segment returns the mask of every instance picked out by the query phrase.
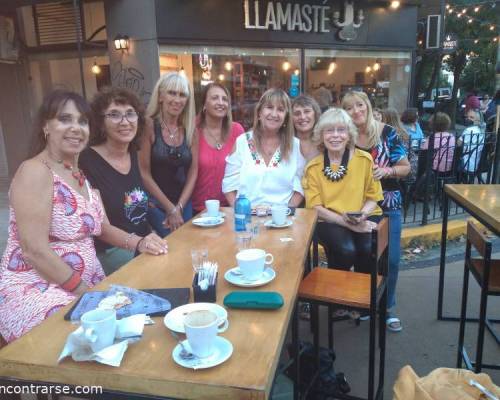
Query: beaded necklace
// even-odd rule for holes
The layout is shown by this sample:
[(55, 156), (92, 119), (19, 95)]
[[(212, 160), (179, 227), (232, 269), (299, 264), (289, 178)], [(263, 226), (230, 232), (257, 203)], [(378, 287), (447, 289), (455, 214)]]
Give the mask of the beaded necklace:
[(341, 159), (341, 163), (339, 166), (337, 171), (333, 171), (330, 166), (330, 160), (328, 154), (328, 152), (325, 148), (324, 153), (324, 167), (323, 172), (326, 178), (334, 182), (342, 180), (347, 173), (348, 172), (347, 165), (349, 158), (349, 150), (345, 149)]

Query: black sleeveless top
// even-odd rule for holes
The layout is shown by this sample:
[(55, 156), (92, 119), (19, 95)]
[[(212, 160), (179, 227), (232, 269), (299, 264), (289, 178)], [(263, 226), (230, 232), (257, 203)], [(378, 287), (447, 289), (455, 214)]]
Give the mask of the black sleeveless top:
[[(137, 151), (130, 151), (131, 163), (129, 174), (122, 174), (110, 165), (101, 155), (91, 148), (87, 148), (79, 155), (79, 166), (85, 174), (91, 185), (100, 191), (101, 198), (108, 218), (111, 224), (127, 232), (143, 236), (148, 234), (152, 231), (146, 219), (148, 208), (148, 197), (144, 188), (139, 169)], [(95, 238), (96, 251), (103, 251), (111, 246)]]
[(184, 135), (184, 139), (181, 145), (177, 147), (168, 145), (163, 138), (160, 124), (156, 120), (154, 123), (154, 133), (155, 137), (151, 152), (151, 169), (152, 177), (166, 196), (172, 203), (177, 204), (187, 179), (187, 173), (192, 161), (192, 156), (191, 151), (187, 144), (186, 135)]

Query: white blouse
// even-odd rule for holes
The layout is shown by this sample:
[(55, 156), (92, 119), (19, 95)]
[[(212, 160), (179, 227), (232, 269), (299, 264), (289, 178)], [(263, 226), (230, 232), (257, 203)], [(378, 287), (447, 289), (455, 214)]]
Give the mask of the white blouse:
[(289, 159), (286, 161), (281, 159), (281, 153), (279, 147), (267, 166), (262, 156), (258, 153), (252, 140), (253, 132), (249, 131), (237, 138), (235, 151), (226, 158), (225, 175), (222, 184), (222, 191), (226, 193), (234, 191), (245, 194), (253, 205), (264, 204), (287, 204), (295, 191), (304, 194), (301, 183), (305, 161), (300, 151), (300, 143), (297, 138), (293, 138), (293, 144)]

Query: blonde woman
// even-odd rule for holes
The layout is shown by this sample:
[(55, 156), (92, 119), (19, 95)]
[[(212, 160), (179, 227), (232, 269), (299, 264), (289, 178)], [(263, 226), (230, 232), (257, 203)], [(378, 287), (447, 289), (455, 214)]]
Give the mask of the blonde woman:
[(376, 203), (383, 199), (380, 182), (374, 179), (372, 157), (366, 152), (355, 148), (357, 129), (346, 112), (341, 109), (331, 109), (323, 113), (314, 130), (314, 141), (321, 143), (322, 153), (309, 162), (305, 170), (303, 181), (307, 208), (316, 208), (320, 221), (317, 226), (317, 232), (320, 243), (325, 247), (329, 267), (347, 270), (354, 266), (355, 271), (369, 273), (371, 267), (369, 263), (371, 247), (370, 233), (382, 216), (382, 211)]
[(149, 119), (146, 124), (145, 134), (142, 139), (139, 154), (139, 163), (144, 184), (152, 199), (148, 216), (148, 220), (158, 234), (163, 237), (179, 227), (193, 215), (190, 201), (197, 175), (197, 144), (193, 137), (194, 127), (194, 98), (190, 83), (185, 76), (176, 72), (161, 75), (154, 89), (146, 112)]
[[(394, 128), (381, 122), (376, 121), (373, 116), (372, 106), (367, 95), (362, 92), (351, 91), (347, 93), (342, 100), (342, 107), (349, 114), (358, 130), (358, 138), (356, 143), (358, 147), (371, 153), (374, 163), (373, 175), (375, 179), (381, 181), (384, 198), (381, 205), (385, 215), (389, 217), (389, 260), (388, 283), (388, 310), (395, 306), (395, 292), (398, 273), (399, 269), (401, 229), (401, 213), (402, 199), (398, 179), (407, 176), (410, 171), (410, 165), (404, 148)], [(398, 332), (402, 330), (401, 320), (389, 312), (387, 322), (388, 329), (394, 332)]]
[(296, 207), (303, 201), (303, 192), (300, 180), (303, 172), (304, 160), (300, 152), (300, 144), (298, 139), (294, 137), (291, 113), (291, 104), (288, 96), (282, 89), (269, 89), (263, 94), (255, 108), (253, 129), (238, 137), (233, 153), (226, 160), (226, 166), (222, 189), (230, 205), (233, 207), (237, 192), (245, 193), (253, 205), (278, 203)]

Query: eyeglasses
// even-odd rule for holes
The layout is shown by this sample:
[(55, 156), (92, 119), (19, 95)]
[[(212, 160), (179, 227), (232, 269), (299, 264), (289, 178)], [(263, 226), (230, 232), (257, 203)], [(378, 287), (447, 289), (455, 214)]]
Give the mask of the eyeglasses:
[(134, 123), (138, 121), (138, 114), (134, 111), (128, 111), (124, 114), (119, 113), (121, 112), (112, 112), (103, 115), (107, 118), (112, 122), (116, 124), (120, 124), (123, 120), (124, 117), (129, 123)]

